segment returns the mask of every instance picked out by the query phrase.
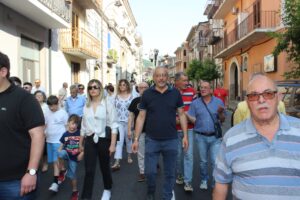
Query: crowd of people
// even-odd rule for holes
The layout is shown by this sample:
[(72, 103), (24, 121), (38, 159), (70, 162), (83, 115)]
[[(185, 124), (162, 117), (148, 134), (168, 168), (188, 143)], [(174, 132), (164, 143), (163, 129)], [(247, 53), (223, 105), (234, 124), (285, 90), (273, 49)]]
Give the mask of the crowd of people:
[[(18, 77), (10, 77), (10, 64), (8, 56), (0, 52), (0, 154), (5, 161), (0, 168), (0, 199), (35, 199), (39, 168), (43, 172), (48, 171), (48, 165), (53, 166), (53, 180), (48, 190), (57, 193), (61, 184), (67, 176), (71, 181), (71, 199), (92, 199), (96, 165), (98, 159), (103, 181), (104, 189), (101, 200), (109, 200), (113, 196), (111, 192), (113, 185), (112, 173), (122, 169), (120, 161), (125, 154), (128, 165), (133, 165), (133, 154), (137, 154), (138, 175), (136, 181), (147, 183), (147, 200), (155, 200), (156, 180), (160, 155), (162, 159), (164, 182), (160, 198), (166, 200), (175, 199), (173, 188), (175, 184), (182, 185), (185, 192), (193, 192), (194, 144), (199, 156), (200, 179), (198, 187), (202, 190), (213, 189), (213, 200), (226, 199), (230, 183), (232, 186), (232, 196), (237, 199), (299, 199), (300, 179), (300, 120), (286, 115), (281, 109), (279, 96), (275, 83), (264, 74), (254, 74), (248, 85), (246, 99), (243, 104), (246, 111), (242, 118), (240, 108), (235, 115), (240, 117), (234, 121), (236, 125), (225, 134), (219, 134), (219, 129), (226, 118), (227, 92), (219, 84), (215, 92), (210, 82), (204, 80), (199, 83), (200, 97), (189, 83), (187, 75), (181, 71), (176, 74), (174, 85), (168, 84), (168, 70), (164, 67), (156, 67), (153, 76), (154, 85), (142, 82), (135, 87), (126, 79), (120, 79), (115, 89), (111, 84), (104, 87), (98, 79), (91, 79), (85, 87), (82, 83), (69, 86), (65, 81), (57, 94), (46, 97), (46, 92), (39, 79), (35, 80), (34, 86), (28, 82), (22, 83)], [(76, 168), (81, 160), (84, 160), (84, 170), (83, 189), (79, 192)], [(213, 175), (208, 172), (213, 171)]]

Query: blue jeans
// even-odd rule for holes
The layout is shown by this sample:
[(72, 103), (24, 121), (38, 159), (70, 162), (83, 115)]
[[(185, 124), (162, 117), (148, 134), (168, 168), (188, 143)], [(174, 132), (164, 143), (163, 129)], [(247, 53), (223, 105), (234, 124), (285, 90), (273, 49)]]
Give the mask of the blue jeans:
[(193, 141), (194, 135), (193, 130), (188, 130), (188, 144), (189, 144), (187, 152), (184, 152), (182, 145), (183, 132), (182, 131), (178, 131), (179, 143), (178, 147), (177, 164), (177, 175), (184, 175), (184, 180), (185, 184), (190, 184), (192, 183), (193, 169)]
[(77, 165), (78, 165), (76, 161), (70, 159), (68, 154), (66, 150), (60, 150), (62, 151), (58, 152), (58, 157), (65, 160), (67, 163), (68, 169), (67, 167), (67, 172), (66, 176), (71, 179), (71, 180), (76, 179), (76, 173)]
[(177, 153), (178, 139), (159, 140), (155, 140), (150, 138), (146, 136), (145, 143), (145, 172), (147, 183), (148, 193), (155, 193), (156, 184), (157, 166), (160, 154), (162, 154), (163, 161), (164, 177), (163, 191), (162, 200), (170, 200), (172, 197), (172, 191), (175, 183), (176, 163)]
[(14, 180), (10, 181), (0, 181), (0, 199), (3, 200), (32, 200), (36, 198), (36, 190), (33, 191), (21, 197), (20, 194), (21, 184), (21, 180)]
[[(200, 175), (201, 181), (206, 181), (209, 179), (208, 170), (208, 152), (210, 156), (211, 166), (211, 172), (213, 171), (215, 164), (216, 157), (219, 151), (221, 143), (221, 138), (217, 138), (214, 136), (206, 136), (199, 134), (195, 133), (195, 137), (197, 144), (200, 157)], [(214, 179), (212, 182), (212, 186), (214, 186)]]

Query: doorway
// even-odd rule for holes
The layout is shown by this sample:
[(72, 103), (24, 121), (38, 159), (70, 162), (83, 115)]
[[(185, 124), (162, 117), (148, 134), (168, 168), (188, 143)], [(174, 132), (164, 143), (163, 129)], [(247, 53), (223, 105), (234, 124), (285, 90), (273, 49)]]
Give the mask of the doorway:
[(71, 69), (72, 79), (72, 83), (80, 83), (79, 75), (80, 71), (80, 65), (79, 63), (71, 62)]

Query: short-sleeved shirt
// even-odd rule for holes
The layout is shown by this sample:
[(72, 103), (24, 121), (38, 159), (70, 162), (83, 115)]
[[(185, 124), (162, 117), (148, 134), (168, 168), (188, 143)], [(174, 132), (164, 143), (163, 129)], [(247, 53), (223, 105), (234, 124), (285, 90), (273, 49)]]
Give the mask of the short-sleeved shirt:
[(207, 105), (207, 107), (210, 111), (214, 119), (213, 121), (202, 100), (199, 98), (193, 101), (189, 108), (188, 115), (192, 116), (192, 117), (196, 118), (195, 126), (194, 127), (194, 131), (207, 133), (208, 132), (213, 132), (215, 131), (214, 127), (214, 121), (215, 121), (216, 123), (218, 120), (218, 116), (217, 111), (219, 106), (225, 107), (223, 103), (220, 99), (213, 96), (212, 96), (210, 101)]
[(66, 130), (66, 127), (68, 119), (68, 115), (64, 109), (60, 109), (54, 112), (53, 112), (50, 110), (46, 113), (45, 118), (46, 127), (45, 131), (46, 135), (46, 142), (51, 143), (59, 143), (59, 140), (63, 134)]
[[(129, 106), (128, 110), (133, 113), (134, 113), (134, 127), (135, 127), (137, 116), (138, 118), (139, 111), (138, 107), (140, 103), (141, 99), (141, 97), (136, 97), (136, 98), (132, 100), (131, 104)], [(145, 121), (142, 132), (145, 132), (146, 131), (145, 128), (146, 121)]]
[(279, 128), (271, 142), (259, 133), (258, 133), (250, 118), (231, 128), (225, 135), (218, 155), (216, 161), (216, 166), (214, 172), (215, 181), (224, 184), (228, 184), (232, 182), (232, 191), (234, 199), (280, 199), (284, 200), (289, 199), (299, 199), (300, 195), (300, 119), (280, 114), (280, 123)]
[[(33, 128), (44, 125), (44, 116), (41, 107), (33, 95), (21, 88), (11, 84), (8, 89), (0, 93), (0, 156), (1, 160), (0, 169), (0, 181), (5, 181), (21, 179), (26, 172), (30, 156), (31, 138), (28, 131)], [(41, 134), (45, 134), (42, 131)]]
[(118, 121), (121, 122), (126, 122), (127, 124), (128, 120), (129, 114), (128, 108), (130, 104), (133, 99), (133, 96), (131, 95), (125, 99), (120, 98), (118, 95), (117, 95), (115, 99), (115, 105), (117, 113)]
[(75, 131), (77, 132), (71, 133), (67, 131), (64, 133), (60, 139), (60, 141), (63, 145), (63, 149), (67, 152), (70, 159), (74, 161), (78, 161), (77, 158), (78, 154), (80, 153), (79, 150), (80, 132), (79, 130)]
[(216, 97), (222, 100), (222, 101), (225, 105), (225, 100), (228, 95), (228, 93), (226, 89), (222, 88), (216, 88), (213, 93), (215, 97)]
[[(193, 100), (197, 98), (196, 93), (194, 89), (195, 88), (189, 87), (188, 87), (185, 89), (180, 91), (182, 96), (182, 98), (184, 105), (184, 111), (186, 112), (188, 111), (191, 104)], [(188, 128), (189, 130), (193, 129), (194, 125), (195, 124), (189, 123), (188, 124)], [(179, 132), (180, 131), (182, 130), (181, 126), (182, 125), (178, 124), (177, 123), (176, 128)]]
[(74, 99), (72, 96), (71, 96), (67, 98), (65, 104), (65, 108), (67, 112), (69, 115), (74, 114), (78, 115), (78, 116), (82, 117), (83, 113), (83, 109), (85, 105), (86, 101), (86, 99), (85, 97), (78, 94), (77, 95)]
[(139, 107), (140, 110), (146, 110), (146, 135), (152, 139), (160, 140), (169, 139), (174, 139), (178, 138), (176, 127), (176, 113), (178, 108), (183, 107), (183, 103), (181, 95), (179, 91), (175, 88), (168, 86), (168, 88), (165, 92), (161, 93), (155, 89), (155, 85), (148, 89), (143, 93)]

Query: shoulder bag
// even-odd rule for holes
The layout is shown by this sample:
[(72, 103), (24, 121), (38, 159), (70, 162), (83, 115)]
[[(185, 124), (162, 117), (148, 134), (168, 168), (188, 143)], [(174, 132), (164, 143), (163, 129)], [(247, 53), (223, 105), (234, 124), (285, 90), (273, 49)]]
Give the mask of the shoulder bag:
[(217, 121), (215, 121), (212, 114), (209, 110), (206, 104), (202, 98), (201, 99), (210, 116), (214, 124), (215, 134), (216, 138), (221, 138), (222, 136), (222, 131), (221, 124)]

